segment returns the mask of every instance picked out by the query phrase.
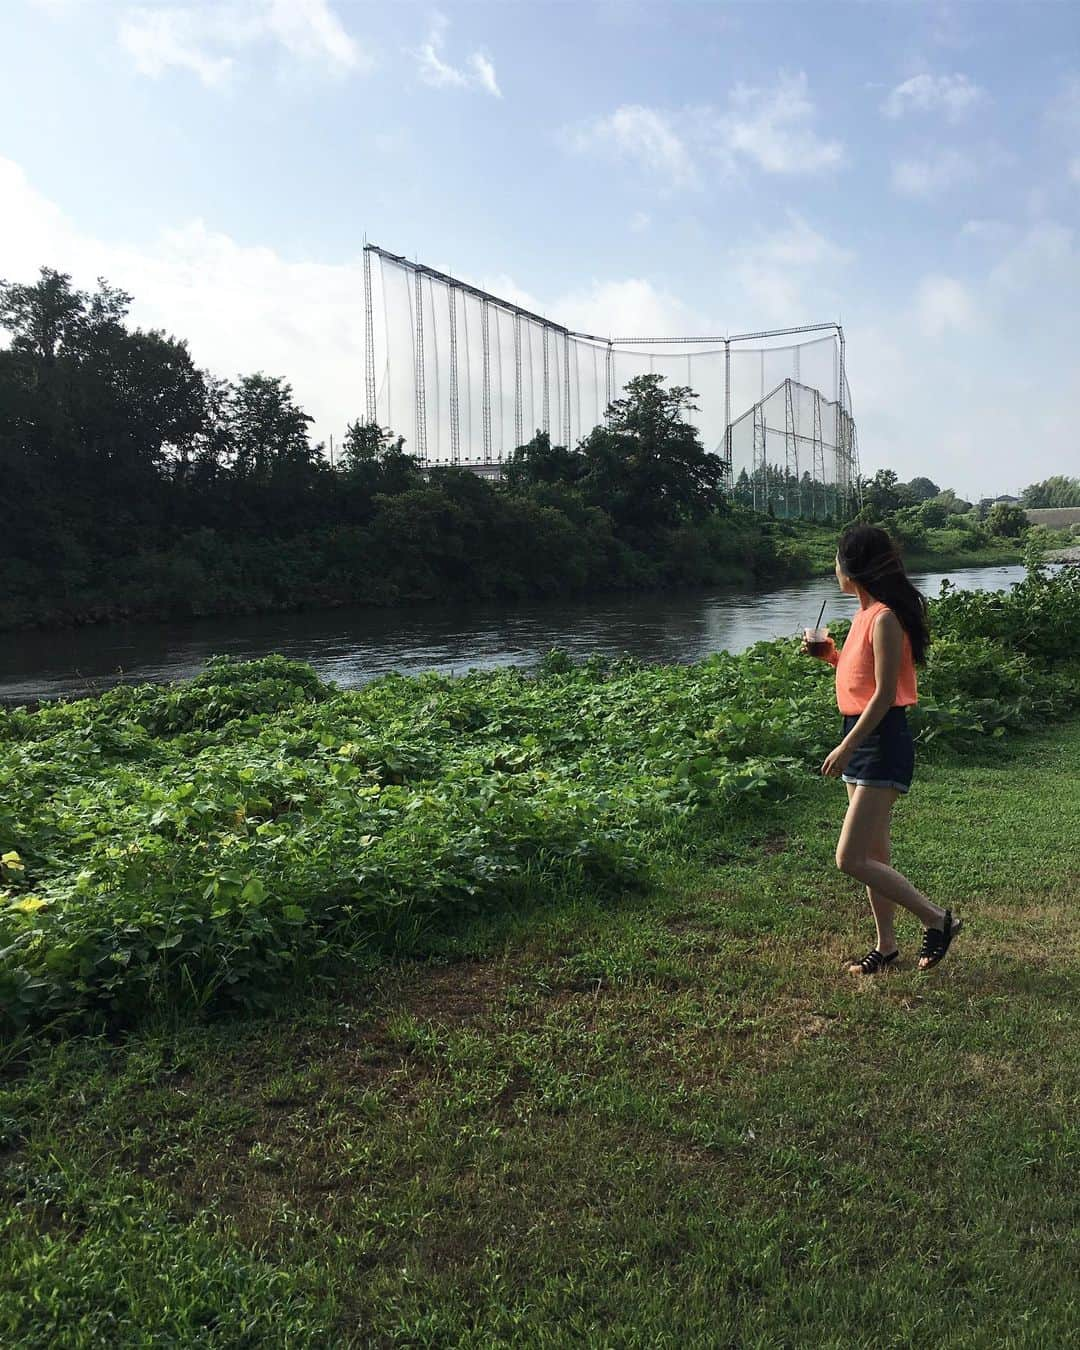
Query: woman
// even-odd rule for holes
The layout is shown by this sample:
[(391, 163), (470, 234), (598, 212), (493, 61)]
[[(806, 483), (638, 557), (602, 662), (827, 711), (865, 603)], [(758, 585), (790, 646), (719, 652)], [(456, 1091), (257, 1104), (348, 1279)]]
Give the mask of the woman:
[(905, 709), (917, 702), (915, 664), (923, 661), (929, 642), (926, 602), (907, 577), (902, 562), (887, 532), (875, 526), (857, 525), (844, 532), (839, 544), (834, 568), (841, 591), (858, 596), (860, 607), (840, 653), (830, 639), (819, 657), (836, 667), (836, 696), (843, 719), (843, 739), (824, 761), (822, 774), (841, 777), (847, 786), (848, 806), (836, 854), (837, 867), (865, 884), (877, 928), (877, 944), (864, 958), (847, 966), (850, 972), (870, 975), (886, 970), (899, 955), (893, 925), (897, 903), (915, 914), (925, 924), (918, 968), (929, 969), (943, 958), (963, 923), (933, 903), (890, 865), (890, 815), (896, 798), (910, 789), (914, 765), (914, 747)]

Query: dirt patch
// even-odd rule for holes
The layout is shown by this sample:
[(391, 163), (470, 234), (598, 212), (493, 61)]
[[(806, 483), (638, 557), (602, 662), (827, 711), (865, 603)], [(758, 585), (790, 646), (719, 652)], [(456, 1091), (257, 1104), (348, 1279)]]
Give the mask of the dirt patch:
[(520, 974), (508, 966), (480, 960), (466, 960), (446, 966), (434, 966), (421, 961), (397, 968), (394, 1001), (398, 1009), (415, 1017), (447, 1023), (466, 1022), (489, 1015), (504, 1001), (508, 990)]
[(683, 913), (666, 916), (661, 922), (663, 926), (671, 932), (679, 934), (692, 931), (704, 931), (709, 927), (697, 913)]

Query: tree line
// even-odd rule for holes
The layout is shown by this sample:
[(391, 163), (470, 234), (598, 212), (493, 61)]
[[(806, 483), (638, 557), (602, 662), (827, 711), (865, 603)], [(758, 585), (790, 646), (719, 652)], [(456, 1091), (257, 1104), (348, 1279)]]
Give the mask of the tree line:
[(591, 591), (779, 578), (807, 571), (807, 561), (775, 528), (725, 497), (719, 463), (683, 415), (693, 408), (693, 391), (646, 375), (630, 383), (609, 414), (576, 448), (555, 445), (541, 432), (514, 451), (502, 482), (485, 481), (464, 468), (423, 468), (390, 431), (355, 419), (348, 427), (335, 465), (310, 435), (311, 421), (285, 379), (259, 372), (227, 381), (197, 367), (184, 340), (127, 323), (132, 296), (101, 278), (93, 294), (77, 289), (68, 274), (43, 267), (33, 283), (0, 282), (0, 323), (10, 339), (0, 354), (0, 466), (7, 512), (0, 544), (0, 626), (349, 604), (473, 598), (510, 599)]

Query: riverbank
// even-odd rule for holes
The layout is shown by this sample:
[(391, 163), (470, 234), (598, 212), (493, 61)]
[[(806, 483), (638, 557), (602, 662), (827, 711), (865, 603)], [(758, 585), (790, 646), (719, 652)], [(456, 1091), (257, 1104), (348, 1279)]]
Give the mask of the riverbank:
[(196, 530), (162, 542), (149, 539), (141, 550), (104, 553), (73, 549), (78, 563), (62, 568), (60, 555), (48, 562), (0, 558), (0, 631), (59, 630), (76, 627), (176, 621), (201, 617), (287, 614), (354, 607), (378, 610), (492, 601), (505, 604), (734, 585), (761, 586), (810, 575), (807, 557), (774, 531), (772, 521), (737, 506), (668, 528), (618, 528), (610, 514), (554, 487), (540, 500), (500, 491), (462, 470), (427, 487), (384, 499), (369, 524), (341, 523), (290, 533), (248, 528)]
[[(94, 1038), (11, 1046), (0, 1088), (0, 1225), (6, 1257), (0, 1276), (0, 1338), (13, 1347), (144, 1343), (153, 1334), (183, 1343), (512, 1345), (607, 1337), (628, 1345), (854, 1344), (886, 1322), (892, 1339), (1063, 1345), (1073, 1324), (1075, 1099), (1080, 1082), (1078, 894), (1080, 819), (1080, 720), (920, 764), (913, 793), (897, 807), (898, 865), (967, 922), (942, 966), (926, 975), (913, 970), (919, 928), (900, 922), (901, 969), (874, 982), (842, 974), (842, 960), (873, 945), (864, 894), (832, 865), (843, 788), (814, 775), (698, 849), (670, 857), (652, 890), (603, 900), (576, 888), (546, 897), (542, 909), (516, 909), (468, 921), (426, 945), (425, 959), (375, 966), (256, 1019), (153, 1025), (119, 1042)], [(960, 844), (968, 820), (980, 821), (977, 857)]]
[[(246, 663), (215, 657), (194, 680), (170, 685), (119, 685), (98, 696), (25, 711), (0, 709), (0, 783), (7, 782), (0, 818), (0, 1028), (127, 1024), (158, 1009), (265, 1008), (288, 986), (328, 977), (334, 962), (371, 950), (403, 950), (434, 926), (569, 887), (613, 896), (650, 882), (653, 863), (672, 845), (791, 791), (833, 745), (835, 710), (830, 670), (800, 655), (794, 636), (678, 666), (594, 655), (576, 666), (566, 652), (553, 651), (531, 672), (511, 667), (403, 678), (396, 673), (348, 691), (324, 682), (310, 666), (277, 655)], [(1080, 706), (1076, 640), (1080, 630), (1080, 573), (1035, 567), (1008, 592), (952, 592), (931, 602), (932, 645), (911, 724), (921, 744), (964, 743), (1042, 725)]]
[[(329, 613), (360, 607), (372, 612), (413, 612), (436, 605), (496, 602), (511, 606), (563, 599), (570, 604), (625, 596), (686, 595), (722, 587), (759, 589), (832, 573), (839, 527), (797, 521), (785, 522), (739, 512), (671, 532), (662, 549), (651, 554), (632, 549), (591, 520), (589, 534), (569, 520), (558, 548), (548, 537), (546, 557), (524, 540), (519, 551), (506, 548), (509, 531), (478, 550), (474, 533), (467, 550), (461, 540), (440, 537), (438, 525), (417, 541), (408, 531), (376, 539), (351, 526), (283, 540), (252, 539), (204, 530), (167, 551), (101, 560), (84, 575), (69, 573), (58, 590), (56, 580), (18, 563), (5, 566), (6, 591), (0, 597), (0, 633), (54, 632), (219, 618)], [(911, 571), (1023, 563), (1021, 541), (1003, 539), (977, 545), (958, 530), (930, 530), (924, 547), (905, 556)], [(479, 555), (465, 565), (469, 551)]]
[[(1024, 545), (1021, 539), (993, 538), (990, 542), (969, 546), (977, 542), (970, 538), (961, 544), (962, 532), (952, 529), (926, 530), (926, 542), (918, 547), (904, 549), (905, 563), (909, 571), (924, 571), (985, 566), (1004, 566), (1022, 563), (1024, 559)], [(814, 575), (833, 574), (839, 527), (795, 521), (773, 527), (791, 532), (789, 537), (807, 556)]]

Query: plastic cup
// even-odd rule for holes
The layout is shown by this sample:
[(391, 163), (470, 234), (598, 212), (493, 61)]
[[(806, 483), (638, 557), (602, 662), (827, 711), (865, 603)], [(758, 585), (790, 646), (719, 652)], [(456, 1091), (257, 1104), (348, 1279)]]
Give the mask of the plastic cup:
[(806, 627), (803, 632), (809, 654), (818, 657), (824, 657), (829, 653), (831, 645), (829, 637), (829, 630), (827, 626), (823, 628), (816, 628)]

